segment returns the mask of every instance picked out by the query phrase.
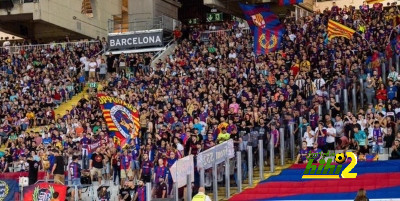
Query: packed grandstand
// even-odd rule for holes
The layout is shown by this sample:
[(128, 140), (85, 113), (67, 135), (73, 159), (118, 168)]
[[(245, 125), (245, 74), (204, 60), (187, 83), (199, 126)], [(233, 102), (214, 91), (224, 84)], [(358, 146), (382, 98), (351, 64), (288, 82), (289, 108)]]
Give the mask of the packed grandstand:
[[(107, 42), (96, 39), (83, 41), (53, 43), (40, 45), (7, 44), (0, 50), (0, 143), (2, 147), (0, 162), (0, 170), (3, 175), (12, 173), (29, 172), (29, 185), (35, 184), (39, 180), (52, 180), (56, 183), (75, 185), (84, 185), (81, 176), (90, 185), (114, 187), (120, 191), (116, 193), (103, 193), (101, 188), (95, 200), (146, 200), (145, 184), (150, 182), (154, 188), (151, 194), (152, 198), (172, 198), (174, 182), (169, 170), (178, 159), (192, 155), (195, 161), (198, 154), (232, 138), (235, 150), (243, 153), (243, 181), (248, 175), (248, 167), (257, 166), (257, 142), (262, 139), (265, 153), (265, 165), (269, 166), (271, 161), (278, 165), (278, 161), (270, 160), (270, 145), (275, 146), (275, 156), (279, 155), (280, 135), (285, 135), (285, 158), (289, 159), (290, 134), (294, 134), (296, 157), (290, 163), (307, 163), (307, 152), (312, 151), (353, 150), (360, 161), (393, 160), (400, 159), (400, 84), (399, 67), (400, 45), (398, 6), (368, 6), (339, 8), (335, 5), (331, 8), (297, 19), (289, 15), (280, 19), (286, 30), (281, 40), (280, 48), (264, 55), (255, 55), (253, 49), (253, 34), (242, 21), (227, 21), (220, 25), (184, 25), (174, 32), (176, 46), (172, 53), (162, 60), (155, 60), (154, 53), (122, 53), (118, 55), (107, 54)], [(130, 139), (126, 146), (116, 146), (115, 138), (111, 134), (98, 94), (117, 98), (138, 109), (140, 127), (135, 138)], [(340, 36), (329, 41), (327, 35), (327, 23), (332, 19), (358, 32), (351, 40)], [(247, 166), (247, 144), (254, 146), (254, 165)], [(193, 191), (195, 196), (200, 185), (200, 173), (195, 164), (195, 173)], [(213, 172), (206, 171), (206, 192), (211, 193)], [(232, 186), (237, 185), (236, 165), (232, 165)], [(73, 201), (74, 195), (68, 188), (67, 194)], [(79, 199), (91, 199), (78, 193)], [(90, 145), (100, 143), (91, 151)], [(293, 133), (289, 132), (291, 124), (294, 128)], [(183, 189), (178, 197), (184, 197)], [(271, 135), (275, 140), (270, 143)], [(252, 136), (256, 132), (256, 141)]]

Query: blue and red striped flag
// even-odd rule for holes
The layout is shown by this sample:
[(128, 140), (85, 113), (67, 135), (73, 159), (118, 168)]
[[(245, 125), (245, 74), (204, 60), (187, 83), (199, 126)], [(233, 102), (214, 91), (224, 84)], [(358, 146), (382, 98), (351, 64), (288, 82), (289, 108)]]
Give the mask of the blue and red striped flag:
[(279, 0), (279, 5), (281, 6), (290, 5), (294, 4), (303, 3), (303, 0)]
[(270, 8), (267, 4), (257, 5), (251, 5), (239, 4), (244, 13), (245, 18), (254, 34), (254, 53), (258, 55), (261, 54), (266, 54), (270, 52), (274, 51), (279, 48), (281, 41), (282, 36), (284, 32), (284, 28), (275, 14), (271, 12)]

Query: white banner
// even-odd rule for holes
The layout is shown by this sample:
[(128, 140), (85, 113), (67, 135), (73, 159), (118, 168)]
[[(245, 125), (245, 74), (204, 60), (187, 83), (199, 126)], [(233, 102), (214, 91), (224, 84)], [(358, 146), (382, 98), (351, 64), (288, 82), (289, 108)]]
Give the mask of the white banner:
[(227, 141), (217, 145), (203, 152), (200, 152), (197, 156), (197, 167), (207, 169), (212, 167), (214, 163), (218, 164), (222, 162), (227, 158), (233, 158), (235, 153), (234, 152), (233, 140), (231, 139)]
[(185, 186), (187, 182), (187, 175), (191, 174), (191, 182), (194, 182), (194, 166), (193, 155), (189, 155), (176, 161), (172, 167), (170, 169), (171, 175), (174, 182), (178, 182), (177, 183), (178, 188)]

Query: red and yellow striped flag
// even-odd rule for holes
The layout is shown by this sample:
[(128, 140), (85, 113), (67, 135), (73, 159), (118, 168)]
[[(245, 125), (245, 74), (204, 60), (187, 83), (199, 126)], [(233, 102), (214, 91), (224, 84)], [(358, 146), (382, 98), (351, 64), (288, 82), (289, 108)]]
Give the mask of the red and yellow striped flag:
[(330, 40), (335, 37), (344, 37), (350, 39), (352, 39), (353, 35), (355, 32), (356, 31), (352, 29), (339, 23), (332, 20), (329, 20), (328, 23), (328, 29), (327, 27), (328, 36), (329, 40)]
[(368, 4), (371, 4), (380, 3), (384, 1), (385, 0), (366, 0), (367, 5)]

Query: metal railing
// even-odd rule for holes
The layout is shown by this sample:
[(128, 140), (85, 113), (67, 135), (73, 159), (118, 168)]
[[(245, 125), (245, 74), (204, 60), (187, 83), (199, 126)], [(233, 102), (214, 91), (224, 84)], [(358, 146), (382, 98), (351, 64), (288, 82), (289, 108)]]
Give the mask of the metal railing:
[(126, 20), (123, 19), (122, 15), (115, 15), (113, 19), (108, 20), (108, 29), (109, 33), (120, 33), (132, 31), (136, 31), (156, 29), (163, 29), (168, 31), (172, 31), (176, 28), (174, 27), (180, 26), (181, 22), (177, 20), (167, 16), (163, 15), (159, 17), (151, 18), (134, 18), (134, 15), (128, 15)]
[[(230, 29), (225, 29), (223, 30), (209, 30), (201, 32), (200, 36), (200, 40), (204, 42), (208, 42), (210, 38), (210, 37), (225, 36), (229, 36), (235, 33)], [(251, 33), (251, 32), (250, 28), (243, 28), (245, 29), (240, 29), (241, 32), (246, 34)]]
[(157, 62), (157, 61), (163, 52), (167, 50), (175, 41), (174, 39), (170, 41), (169, 41), (165, 47), (165, 49), (159, 51), (153, 56), (151, 65), (154, 69), (155, 62)]
[(4, 55), (7, 54), (19, 54), (22, 50), (26, 51), (39, 50), (52, 50), (56, 48), (61, 48), (65, 49), (68, 48), (81, 47), (82, 49), (86, 49), (93, 45), (100, 45), (100, 41), (80, 41), (76, 42), (72, 42), (54, 43), (41, 44), (29, 45), (9, 46), (4, 47), (0, 47), (0, 54)]

